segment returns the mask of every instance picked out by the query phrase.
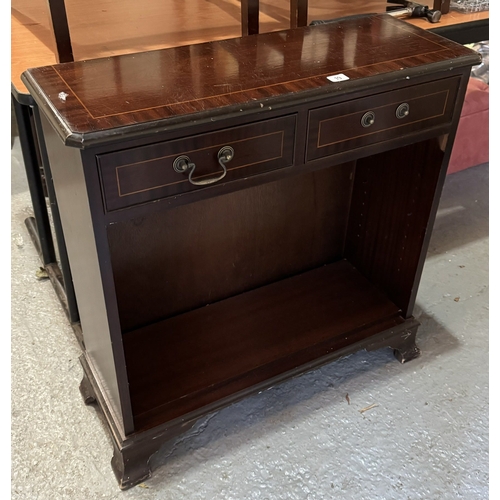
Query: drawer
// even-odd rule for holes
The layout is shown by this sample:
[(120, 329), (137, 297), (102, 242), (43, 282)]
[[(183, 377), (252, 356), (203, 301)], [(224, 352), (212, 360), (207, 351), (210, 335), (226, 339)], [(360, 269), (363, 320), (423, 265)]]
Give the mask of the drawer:
[(313, 160), (345, 151), (393, 139), (450, 122), (453, 115), (455, 101), (461, 77), (454, 77), (374, 95), (368, 97), (310, 110), (309, 115), (307, 150), (307, 160)]
[(107, 211), (115, 210), (142, 203), (193, 191), (278, 169), (293, 165), (296, 118), (294, 114), (284, 117), (257, 122), (251, 124), (120, 151), (98, 155), (97, 159)]

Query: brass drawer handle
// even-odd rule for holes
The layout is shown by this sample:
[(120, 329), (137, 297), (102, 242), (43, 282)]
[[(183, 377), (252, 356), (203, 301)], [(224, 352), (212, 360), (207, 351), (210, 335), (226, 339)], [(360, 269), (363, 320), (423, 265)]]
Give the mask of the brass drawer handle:
[(188, 179), (191, 184), (201, 186), (212, 184), (221, 180), (226, 176), (227, 172), (226, 166), (225, 164), (232, 160), (234, 156), (234, 149), (230, 146), (224, 146), (219, 151), (217, 157), (219, 163), (223, 170), (223, 172), (219, 176), (207, 179), (197, 180), (192, 179), (196, 166), (187, 155), (182, 155), (176, 158), (173, 163), (173, 170), (179, 173), (185, 173), (190, 170)]
[(363, 115), (361, 119), (361, 123), (364, 128), (369, 127), (375, 123), (375, 113), (372, 111), (368, 111)]

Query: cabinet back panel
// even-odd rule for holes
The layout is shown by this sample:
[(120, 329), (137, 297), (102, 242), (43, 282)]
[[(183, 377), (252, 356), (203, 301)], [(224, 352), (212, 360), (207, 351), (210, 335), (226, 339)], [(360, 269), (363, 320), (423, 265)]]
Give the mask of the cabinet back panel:
[(194, 309), (340, 259), (342, 255), (354, 165), (349, 163), (322, 170), (295, 176), (210, 199), (109, 226), (108, 237), (122, 330), (124, 332)]

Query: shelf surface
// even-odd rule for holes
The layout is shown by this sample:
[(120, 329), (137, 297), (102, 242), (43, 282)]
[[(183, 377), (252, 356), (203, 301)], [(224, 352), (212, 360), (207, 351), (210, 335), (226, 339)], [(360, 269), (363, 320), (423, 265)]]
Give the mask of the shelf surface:
[(170, 420), (283, 373), (401, 322), (398, 308), (381, 293), (348, 262), (343, 260), (313, 270), (125, 334), (123, 338), (136, 430)]

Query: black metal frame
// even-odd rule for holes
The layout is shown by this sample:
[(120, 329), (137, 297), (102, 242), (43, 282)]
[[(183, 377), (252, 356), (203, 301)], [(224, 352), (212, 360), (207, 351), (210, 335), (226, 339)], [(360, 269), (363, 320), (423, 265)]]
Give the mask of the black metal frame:
[(34, 132), (34, 125), (33, 108), (28, 104), (22, 104), (12, 94), (12, 101), (17, 122), (20, 142), (25, 168), (34, 214), (34, 224), (36, 228), (37, 236), (35, 243), (38, 252), (44, 266), (56, 261), (56, 255), (52, 237), (48, 211), (45, 201), (45, 193), (40, 168), (39, 152), (37, 148), (38, 142), (35, 137)]
[[(60, 217), (50, 171), (50, 167), (44, 142), (40, 136), (41, 132), (40, 119), (37, 107), (31, 97), (26, 94), (20, 94), (13, 90), (11, 96), (18, 128), (21, 148), (34, 216), (26, 219), (25, 224), (43, 265), (49, 277), (62, 304), (70, 323), (79, 323), (79, 315)], [(51, 224), (46, 199), (49, 200)], [(54, 240), (54, 235), (59, 257), (58, 262)], [(83, 338), (78, 338), (83, 348)]]

